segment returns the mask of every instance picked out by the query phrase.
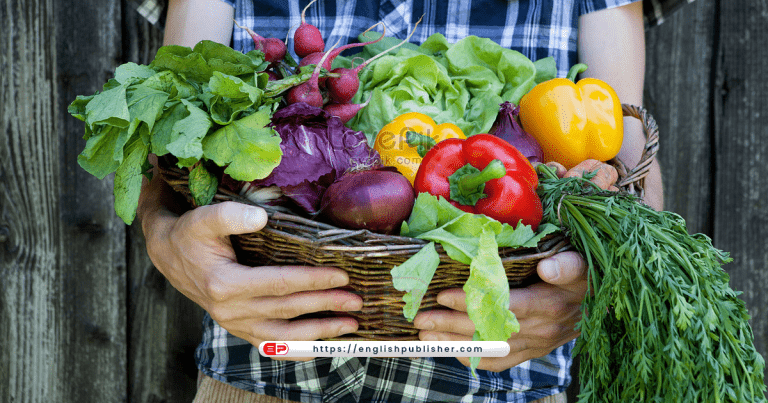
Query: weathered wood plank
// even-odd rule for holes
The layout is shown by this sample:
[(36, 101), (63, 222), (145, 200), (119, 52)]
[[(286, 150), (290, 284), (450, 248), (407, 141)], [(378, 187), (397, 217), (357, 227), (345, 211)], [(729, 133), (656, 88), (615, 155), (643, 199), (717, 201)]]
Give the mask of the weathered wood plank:
[(713, 53), (711, 46), (715, 39), (714, 22), (715, 17), (714, 0), (698, 0), (679, 10), (659, 26), (649, 29), (646, 36), (646, 67), (644, 104), (657, 121), (660, 132), (660, 145), (658, 158), (661, 165), (665, 194), (665, 209), (676, 212), (686, 219), (689, 231), (709, 233), (711, 229), (711, 183), (712, 167), (710, 79)]
[(720, 34), (716, 67), (714, 102), (716, 116), (714, 138), (716, 146), (713, 241), (716, 246), (730, 252), (734, 262), (724, 267), (730, 273), (732, 288), (745, 292), (742, 296), (752, 317), (751, 323), (758, 351), (768, 359), (768, 253), (764, 240), (768, 237), (768, 166), (765, 161), (768, 156), (768, 114), (765, 109), (768, 98), (768, 84), (765, 79), (768, 52), (760, 39), (768, 37), (768, 2), (741, 2), (719, 1), (718, 24)]
[[(129, 330), (128, 365), (129, 401), (142, 402), (186, 403), (192, 401), (195, 393), (197, 370), (194, 360), (194, 351), (202, 335), (201, 325), (203, 310), (169, 285), (167, 281), (153, 266), (147, 255), (145, 241), (140, 226), (137, 222), (129, 228), (127, 248), (129, 252), (128, 267), (128, 326)], [(122, 62), (149, 63), (162, 43), (162, 32), (141, 18), (132, 8), (128, 7), (123, 12), (124, 51)]]
[[(112, 211), (110, 183), (92, 179), (76, 165), (75, 157), (82, 146), (83, 125), (66, 114), (66, 107), (76, 94), (92, 93), (104, 72), (114, 67), (119, 31), (115, 29), (119, 10), (113, 2), (44, 0), (3, 0), (0, 6), (0, 123), (0, 225), (8, 235), (0, 247), (0, 268), (3, 284), (0, 294), (0, 361), (0, 401), (13, 402), (73, 401), (90, 402), (120, 401), (125, 399), (125, 230)], [(89, 44), (88, 48), (75, 46), (73, 39)]]

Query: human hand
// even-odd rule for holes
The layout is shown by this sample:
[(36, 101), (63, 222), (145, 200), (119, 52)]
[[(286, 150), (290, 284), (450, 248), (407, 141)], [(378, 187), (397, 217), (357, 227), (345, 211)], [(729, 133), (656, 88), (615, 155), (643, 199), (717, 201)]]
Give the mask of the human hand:
[[(235, 202), (225, 202), (220, 204), (198, 207), (179, 216), (164, 209), (158, 209), (143, 216), (142, 223), (150, 259), (174, 287), (203, 308), (228, 332), (257, 346), (264, 340), (314, 340), (339, 336), (357, 330), (357, 322), (351, 318), (331, 318), (290, 320), (300, 315), (321, 311), (349, 311), (362, 309), (362, 299), (351, 293), (334, 289), (346, 285), (349, 280), (345, 271), (335, 268), (292, 266), (275, 266), (249, 267), (238, 264), (228, 235), (254, 232), (263, 228), (268, 220), (264, 209)], [(290, 358), (294, 360), (307, 360), (311, 358)]]
[(555, 169), (557, 176), (561, 178), (577, 177), (581, 177), (586, 173), (592, 173), (596, 171), (595, 176), (590, 180), (604, 190), (615, 191), (620, 190), (614, 185), (618, 179), (618, 171), (612, 165), (593, 159), (588, 159), (567, 170), (563, 165), (556, 162), (549, 162), (544, 165)]

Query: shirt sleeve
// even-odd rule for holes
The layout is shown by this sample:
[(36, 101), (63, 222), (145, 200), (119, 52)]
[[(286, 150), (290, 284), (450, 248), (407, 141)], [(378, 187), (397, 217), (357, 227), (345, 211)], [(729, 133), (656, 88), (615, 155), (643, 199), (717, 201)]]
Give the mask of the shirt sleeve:
[(617, 7), (626, 5), (641, 0), (581, 0), (580, 15), (588, 14), (593, 12)]
[[(139, 14), (149, 22), (161, 29), (164, 27), (166, 13), (167, 11), (167, 0), (127, 0), (129, 6), (136, 10)], [(235, 7), (235, 0), (219, 0), (233, 7)]]

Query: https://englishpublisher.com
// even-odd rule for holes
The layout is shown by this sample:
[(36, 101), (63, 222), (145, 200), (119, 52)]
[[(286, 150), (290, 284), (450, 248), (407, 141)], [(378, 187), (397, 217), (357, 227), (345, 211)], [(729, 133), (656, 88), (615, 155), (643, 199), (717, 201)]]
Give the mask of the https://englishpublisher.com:
[(467, 341), (424, 342), (420, 341), (265, 341), (260, 344), (259, 349), (261, 355), (269, 357), (281, 356), (288, 357), (503, 357), (509, 353), (509, 346), (506, 342), (486, 341), (479, 342)]

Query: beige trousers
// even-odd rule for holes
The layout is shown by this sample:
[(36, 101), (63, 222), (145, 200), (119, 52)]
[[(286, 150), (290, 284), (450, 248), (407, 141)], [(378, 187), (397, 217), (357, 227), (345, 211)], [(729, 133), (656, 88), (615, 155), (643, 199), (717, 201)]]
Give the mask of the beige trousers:
[[(198, 380), (198, 390), (193, 403), (287, 403), (289, 401), (269, 396), (248, 392), (218, 381), (200, 373)], [(565, 393), (555, 395), (540, 399), (533, 403), (567, 403), (566, 397)]]

